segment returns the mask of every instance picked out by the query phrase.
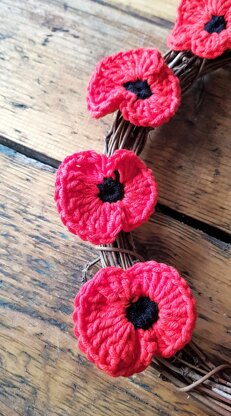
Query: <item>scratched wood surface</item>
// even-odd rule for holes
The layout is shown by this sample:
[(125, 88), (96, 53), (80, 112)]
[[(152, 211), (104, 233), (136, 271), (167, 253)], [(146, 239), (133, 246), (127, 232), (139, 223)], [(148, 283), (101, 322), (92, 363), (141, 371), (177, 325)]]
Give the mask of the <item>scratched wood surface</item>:
[[(89, 148), (101, 151), (103, 138), (112, 120), (111, 115), (100, 121), (91, 120), (85, 109), (85, 93), (87, 81), (97, 61), (105, 55), (124, 49), (143, 46), (156, 46), (165, 52), (165, 41), (174, 20), (177, 4), (176, 0), (150, 2), (145, 0), (49, 0), (0, 0), (0, 144), (1, 183), (0, 188), (0, 258), (2, 322), (0, 349), (2, 367), (1, 378), (0, 414), (4, 416), (70, 416), (80, 414), (92, 416), (111, 415), (156, 415), (205, 416), (210, 414), (186, 395), (177, 393), (170, 387), (158, 379), (151, 368), (128, 379), (111, 379), (98, 370), (76, 349), (76, 342), (72, 334), (72, 301), (81, 283), (81, 270), (85, 263), (98, 255), (93, 248), (68, 233), (59, 221), (53, 201), (54, 169), (66, 154)], [(230, 237), (231, 199), (230, 184), (231, 171), (230, 118), (230, 71), (227, 69), (212, 75), (185, 97), (182, 108), (170, 124), (154, 131), (142, 156), (153, 170), (159, 184), (159, 212), (144, 226), (135, 232), (136, 249), (147, 257), (171, 264), (179, 270), (191, 286), (198, 303), (198, 321), (195, 332), (195, 338), (207, 353), (218, 360), (230, 360), (230, 284), (231, 256)]]
[(114, 7), (124, 11), (130, 14), (138, 16), (144, 18), (149, 21), (158, 21), (159, 25), (162, 22), (163, 25), (169, 25), (169, 21), (170, 22), (174, 23), (176, 15), (176, 9), (179, 2), (175, 0), (165, 0), (163, 7), (162, 0), (149, 1), (137, 0), (110, 0), (106, 2)]
[[(52, 159), (53, 163), (63, 159), (66, 154), (83, 149), (93, 148), (98, 150), (102, 149), (102, 139), (112, 121), (112, 115), (99, 121), (93, 120), (86, 113), (85, 96), (87, 82), (96, 62), (104, 56), (120, 50), (145, 46), (155, 46), (166, 52), (166, 39), (172, 24), (160, 21), (153, 23), (121, 11), (111, 3), (103, 5), (99, 2), (71, 0), (65, 6), (62, 1), (54, 0), (52, 2), (32, 0), (3, 0), (1, 4), (1, 12), (0, 19), (2, 31), (0, 69), (1, 94), (0, 133), (6, 140), (12, 140), (21, 147), (32, 148), (42, 154), (43, 160)], [(193, 91), (184, 101), (182, 108), (174, 119), (167, 125), (152, 134), (149, 145), (144, 157), (153, 169), (159, 184), (160, 193), (159, 202), (187, 215), (197, 218), (224, 230), (231, 230), (231, 198), (230, 185), (231, 167), (229, 162), (231, 155), (231, 148), (229, 131), (231, 111), (231, 94), (230, 71), (224, 70), (206, 80), (204, 86), (205, 92), (201, 99), (200, 88)], [(165, 7), (160, 1), (155, 3), (160, 11), (165, 12)], [(151, 2), (139, 1), (147, 5)]]
[[(81, 268), (84, 263), (95, 258), (96, 254), (90, 246), (79, 241), (62, 227), (57, 216), (53, 202), (54, 169), (2, 146), (1, 151), (2, 180), (1, 187), (1, 236), (3, 244), (1, 251), (1, 272), (3, 279), (2, 294), (3, 298), (2, 353), (3, 370), (2, 375), (2, 388), (3, 414), (38, 415), (73, 415), (81, 412), (85, 415), (116, 415), (120, 413), (124, 415), (134, 414), (147, 415), (159, 414), (168, 415), (180, 414), (184, 415), (193, 414), (206, 415), (184, 395), (175, 394), (155, 378), (151, 369), (127, 379), (113, 380), (97, 370), (77, 351), (76, 342), (72, 335), (72, 324), (70, 316), (72, 311), (72, 301), (81, 283)], [(215, 355), (222, 354), (228, 356), (229, 337), (228, 332), (228, 314), (229, 296), (228, 291), (222, 290), (228, 278), (229, 268), (229, 254), (224, 247), (204, 234), (161, 214), (158, 214), (136, 234), (137, 245), (142, 253), (142, 246), (148, 257), (171, 263), (182, 272), (190, 283), (198, 302), (199, 317), (195, 335), (206, 350)]]

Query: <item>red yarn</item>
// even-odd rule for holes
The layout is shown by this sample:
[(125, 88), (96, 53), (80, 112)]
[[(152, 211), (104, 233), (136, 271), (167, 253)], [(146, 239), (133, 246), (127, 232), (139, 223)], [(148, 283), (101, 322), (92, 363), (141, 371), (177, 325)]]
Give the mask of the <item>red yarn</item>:
[(83, 239), (96, 244), (111, 244), (121, 230), (128, 232), (139, 226), (146, 221), (153, 212), (157, 201), (157, 187), (152, 172), (139, 157), (131, 151), (123, 150), (117, 150), (110, 158), (92, 151), (85, 151), (74, 154), (65, 158), (57, 172), (55, 188), (55, 198), (62, 221), (70, 231)]
[(120, 109), (124, 118), (135, 125), (141, 126), (156, 127), (168, 121), (175, 113), (179, 107), (181, 94), (180, 85), (179, 80), (167, 66), (159, 51), (155, 49), (140, 48), (142, 49), (132, 50), (125, 52), (120, 52), (114, 55), (104, 58), (97, 66), (90, 80), (87, 95), (87, 107), (93, 117), (99, 118)]
[(174, 50), (190, 50), (196, 55), (203, 58), (212, 59), (218, 57), (228, 49), (231, 49), (231, 0), (181, 0), (178, 10), (176, 22), (172, 32), (168, 39), (168, 46)]
[[(184, 345), (190, 341), (196, 318), (195, 301), (186, 283), (174, 268), (152, 261), (144, 263), (138, 263), (126, 271), (120, 268), (110, 267), (102, 269), (96, 274), (94, 278), (82, 286), (75, 299), (73, 318), (75, 324), (74, 333), (78, 339), (79, 347), (96, 366), (112, 376), (129, 376), (145, 369), (150, 363), (154, 356), (169, 358), (185, 346)], [(158, 314), (154, 308), (157, 307)]]

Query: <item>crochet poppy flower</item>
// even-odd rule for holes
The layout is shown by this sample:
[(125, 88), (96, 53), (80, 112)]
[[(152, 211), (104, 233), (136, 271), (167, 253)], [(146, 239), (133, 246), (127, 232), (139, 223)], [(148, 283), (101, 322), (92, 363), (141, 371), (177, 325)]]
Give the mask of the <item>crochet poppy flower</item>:
[(178, 9), (178, 13), (176, 23), (171, 34), (168, 39), (168, 46), (174, 50), (190, 50), (196, 55), (203, 58), (210, 59), (216, 58), (228, 49), (231, 49), (231, 0), (182, 0)]
[(138, 126), (156, 127), (168, 121), (175, 113), (179, 106), (181, 93), (179, 80), (167, 66), (159, 51), (155, 49), (140, 48), (142, 49), (132, 50), (125, 52), (120, 52), (114, 55), (104, 58), (97, 66), (90, 80), (87, 95), (87, 107), (93, 117), (98, 118), (102, 117), (119, 109), (125, 119)]
[(55, 198), (62, 221), (70, 231), (83, 239), (96, 244), (111, 244), (121, 230), (128, 232), (139, 226), (146, 221), (153, 212), (157, 201), (157, 187), (151, 170), (147, 168), (143, 161), (131, 151), (123, 150), (118, 150), (110, 157), (91, 151), (85, 151), (74, 154), (65, 158), (57, 172), (55, 188)]
[(169, 358), (190, 341), (196, 318), (195, 302), (188, 286), (175, 269), (164, 264), (153, 261), (143, 263), (138, 263), (126, 270), (110, 267), (99, 270), (92, 280), (83, 285), (75, 298), (73, 318), (75, 324), (74, 333), (78, 340), (78, 346), (96, 366), (112, 376), (129, 376), (135, 373), (143, 371), (150, 363), (154, 356)]

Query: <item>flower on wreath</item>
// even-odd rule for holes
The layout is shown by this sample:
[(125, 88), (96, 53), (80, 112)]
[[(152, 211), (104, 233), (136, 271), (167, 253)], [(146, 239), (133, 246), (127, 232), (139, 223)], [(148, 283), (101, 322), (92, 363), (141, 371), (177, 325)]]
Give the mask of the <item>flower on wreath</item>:
[(113, 242), (120, 231), (129, 232), (148, 220), (153, 211), (157, 201), (157, 185), (151, 171), (140, 158), (131, 151), (125, 150), (118, 150), (110, 157), (91, 151), (83, 151), (66, 157), (60, 166), (57, 172), (55, 188), (55, 198), (62, 222), (69, 230), (84, 240), (90, 241), (94, 244), (109, 244)]
[(169, 358), (182, 348), (190, 341), (196, 318), (195, 301), (188, 286), (175, 269), (164, 264), (153, 261), (138, 263), (126, 270), (114, 267), (109, 267), (99, 270), (93, 278), (82, 286), (75, 299), (73, 318), (75, 324), (74, 333), (78, 340), (78, 346), (97, 367), (112, 376), (130, 376), (135, 373), (143, 371), (155, 356)]
[(202, 58), (211, 59), (215, 58), (223, 54), (226, 50), (231, 49), (231, 0), (181, 0), (179, 7), (175, 26), (168, 39), (168, 46), (174, 50), (190, 50), (196, 55)]
[(106, 57), (98, 63), (97, 67), (90, 80), (87, 93), (87, 107), (92, 116), (96, 118), (102, 117), (119, 109), (124, 119), (137, 126), (152, 127), (156, 127), (168, 121), (175, 113), (179, 107), (181, 96), (181, 92), (179, 80), (169, 68), (158, 50), (146, 48), (139, 49), (122, 52)]

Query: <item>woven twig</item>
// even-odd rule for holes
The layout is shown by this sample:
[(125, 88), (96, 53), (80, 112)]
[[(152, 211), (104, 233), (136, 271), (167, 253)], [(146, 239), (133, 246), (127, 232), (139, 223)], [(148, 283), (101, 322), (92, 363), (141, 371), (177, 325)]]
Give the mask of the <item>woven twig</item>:
[[(225, 364), (217, 367), (198, 347), (193, 341), (171, 360), (157, 359), (153, 361), (152, 365), (158, 373), (161, 378), (172, 383), (179, 390), (187, 392), (198, 401), (203, 403), (206, 407), (210, 409), (217, 415), (231, 416), (231, 376), (227, 376), (231, 369), (231, 366)], [(189, 89), (197, 80), (213, 71), (223, 67), (231, 62), (231, 50), (225, 53), (217, 59), (211, 60), (202, 59), (193, 55), (189, 52), (176, 52), (170, 51), (165, 54), (165, 60), (168, 65), (179, 78), (181, 84), (182, 94), (186, 93)], [(117, 149), (126, 149), (134, 151), (138, 156), (143, 149), (146, 143), (150, 129), (133, 125), (129, 122), (124, 120), (120, 112), (118, 111), (111, 129), (105, 139), (104, 153), (108, 156), (112, 155)], [(103, 267), (112, 266), (126, 268), (132, 266), (134, 262), (144, 260), (136, 252), (132, 237), (130, 233), (121, 232), (118, 236), (115, 242), (111, 245), (99, 247), (100, 255), (98, 259), (92, 263), (100, 260)], [(86, 278), (86, 273), (91, 264), (84, 269), (84, 278)]]

